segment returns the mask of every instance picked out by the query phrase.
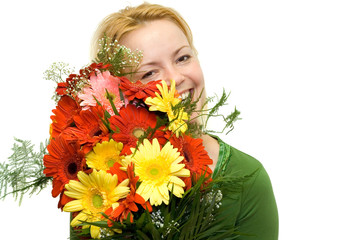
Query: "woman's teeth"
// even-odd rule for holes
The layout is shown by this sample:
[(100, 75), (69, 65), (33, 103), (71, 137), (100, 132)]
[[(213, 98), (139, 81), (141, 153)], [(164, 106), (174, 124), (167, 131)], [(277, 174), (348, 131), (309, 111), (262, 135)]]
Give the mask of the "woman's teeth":
[(186, 99), (190, 94), (190, 91), (188, 91), (183, 93), (180, 95), (180, 96), (182, 100)]

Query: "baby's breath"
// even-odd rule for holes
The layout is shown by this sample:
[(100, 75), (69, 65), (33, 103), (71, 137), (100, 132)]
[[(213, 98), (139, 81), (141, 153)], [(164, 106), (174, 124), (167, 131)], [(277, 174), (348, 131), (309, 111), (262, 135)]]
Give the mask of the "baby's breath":
[(115, 234), (114, 233), (114, 232), (107, 228), (100, 228), (100, 239), (103, 238), (107, 238)]
[(154, 223), (157, 228), (162, 228), (164, 225), (164, 217), (162, 215), (162, 211), (161, 213), (160, 209), (158, 210), (153, 212), (152, 211), (150, 215), (153, 223)]
[[(73, 71), (74, 73), (74, 68), (70, 67), (71, 66), (67, 63), (61, 62), (54, 62), (49, 68), (49, 69), (44, 72), (43, 77), (45, 80), (49, 80), (55, 82), (56, 84), (55, 89), (56, 91), (57, 85), (58, 83), (65, 82), (65, 80)], [(52, 99), (56, 102), (58, 102), (60, 98), (60, 96), (54, 90), (54, 96), (53, 94)], [(67, 89), (67, 93), (69, 93)]]
[(76, 77), (73, 79), (77, 81), (74, 81), (74, 85), (72, 87), (72, 92), (76, 95), (82, 91), (85, 86), (89, 85), (89, 79), (88, 79), (84, 77)]
[(101, 62), (105, 64), (111, 64), (110, 70), (114, 75), (118, 76), (122, 76), (131, 74), (135, 73), (136, 70), (142, 59), (143, 55), (142, 51), (136, 50), (132, 51), (132, 50), (124, 46), (119, 44), (117, 40), (111, 42), (109, 38), (105, 37), (99, 40), (99, 44), (100, 48), (99, 48), (95, 62)]
[(213, 189), (207, 193), (207, 194), (200, 200), (204, 202), (204, 204), (209, 205), (214, 201), (214, 204), (216, 208), (220, 208), (221, 204), (221, 201), (223, 196), (221, 190), (213, 190)]
[(60, 62), (54, 62), (49, 68), (49, 69), (44, 72), (44, 79), (48, 80), (53, 81), (56, 83), (64, 82), (68, 75), (74, 72), (74, 68), (71, 68), (68, 63)]

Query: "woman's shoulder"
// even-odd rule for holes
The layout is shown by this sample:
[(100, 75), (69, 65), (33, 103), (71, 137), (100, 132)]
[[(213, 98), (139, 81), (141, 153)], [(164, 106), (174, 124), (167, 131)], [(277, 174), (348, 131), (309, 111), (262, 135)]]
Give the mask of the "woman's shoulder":
[(260, 161), (250, 155), (239, 150), (231, 146), (230, 147), (230, 153), (229, 160), (228, 164), (231, 166), (230, 169), (240, 169), (245, 175), (253, 172), (258, 169), (263, 168), (263, 166)]
[(220, 149), (217, 169), (227, 173), (228, 174), (235, 174), (238, 176), (247, 176), (251, 175), (260, 170), (264, 168), (261, 162), (252, 156), (226, 143), (218, 138)]

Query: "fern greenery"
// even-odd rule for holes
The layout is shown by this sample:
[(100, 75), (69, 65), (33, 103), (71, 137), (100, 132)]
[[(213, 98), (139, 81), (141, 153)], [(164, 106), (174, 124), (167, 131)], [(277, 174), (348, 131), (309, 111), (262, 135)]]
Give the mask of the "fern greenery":
[(47, 142), (41, 143), (39, 152), (34, 152), (34, 145), (32, 145), (30, 141), (15, 139), (15, 142), (12, 148), (13, 154), (9, 157), (9, 161), (4, 163), (0, 163), (0, 199), (4, 198), (8, 195), (12, 194), (16, 200), (18, 200), (20, 205), (24, 196), (27, 192), (31, 196), (32, 194), (37, 193), (44, 189), (51, 180), (53, 178), (46, 177), (43, 173), (44, 168), (43, 161), (43, 157), (46, 153)]

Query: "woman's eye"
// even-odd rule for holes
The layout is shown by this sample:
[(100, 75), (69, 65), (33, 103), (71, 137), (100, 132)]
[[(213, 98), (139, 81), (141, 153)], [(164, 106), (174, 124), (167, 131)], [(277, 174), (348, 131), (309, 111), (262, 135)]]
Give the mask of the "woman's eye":
[(155, 71), (149, 71), (147, 72), (143, 75), (141, 79), (145, 79), (150, 77), (155, 74)]
[(177, 59), (177, 62), (183, 62), (188, 60), (192, 57), (189, 55), (185, 55), (181, 56), (181, 57)]

